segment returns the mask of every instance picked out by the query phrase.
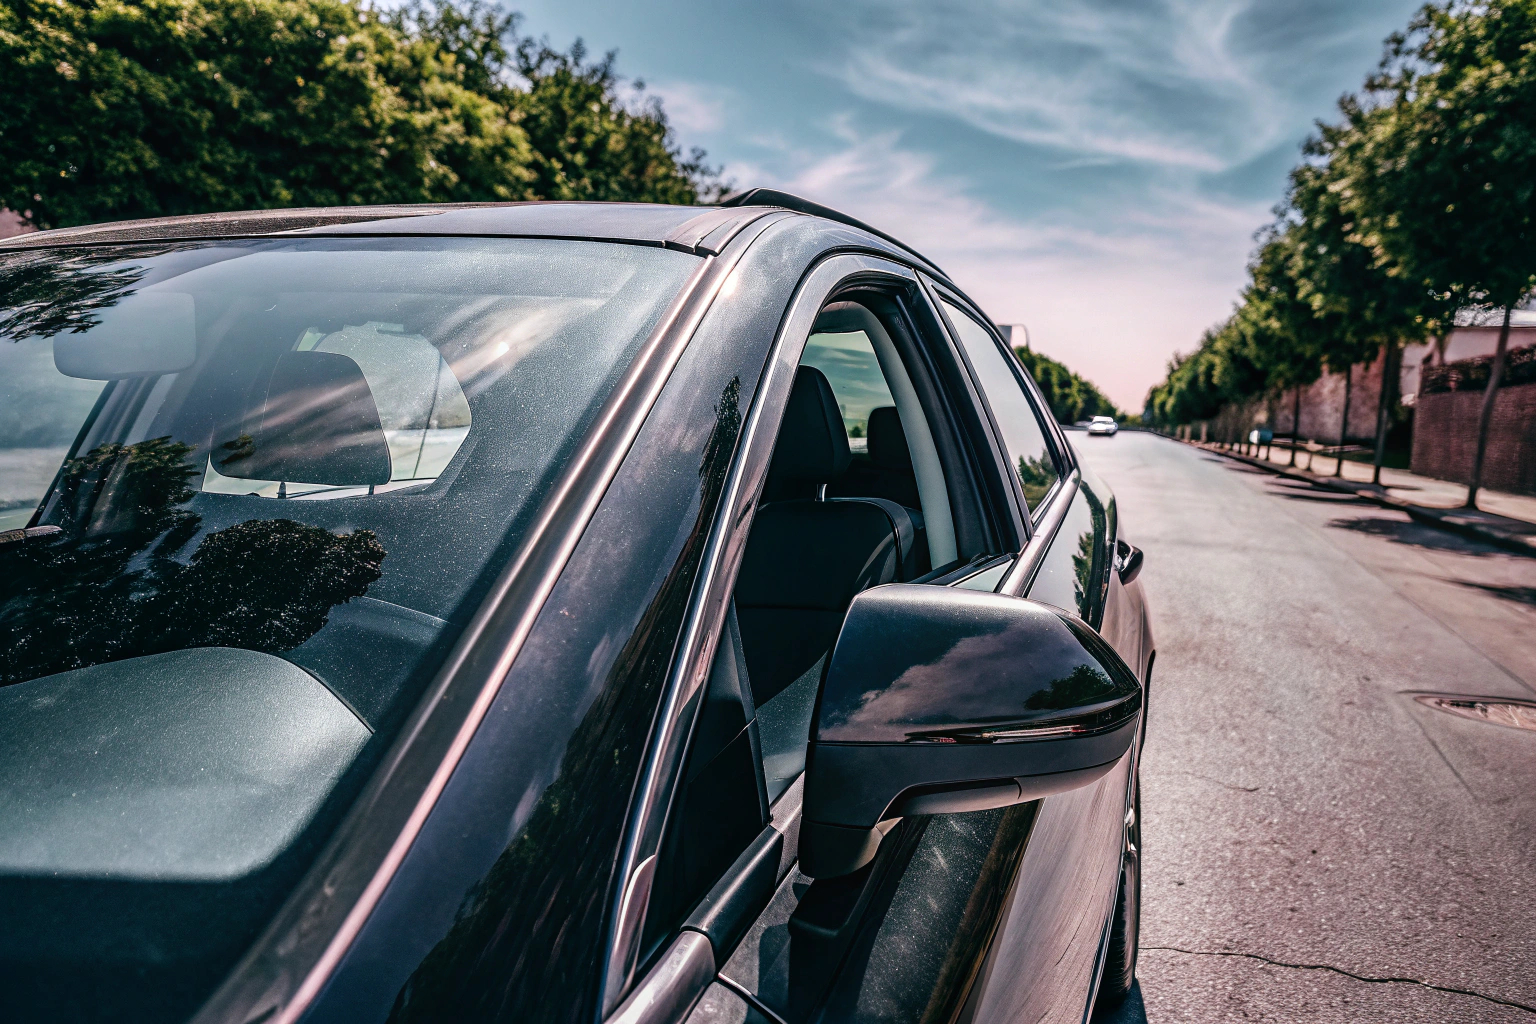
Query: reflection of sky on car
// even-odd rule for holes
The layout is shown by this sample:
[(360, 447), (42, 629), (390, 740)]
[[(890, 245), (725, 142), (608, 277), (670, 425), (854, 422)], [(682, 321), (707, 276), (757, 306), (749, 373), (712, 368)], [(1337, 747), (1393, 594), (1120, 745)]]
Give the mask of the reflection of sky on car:
[(817, 334), (808, 339), (801, 364), (813, 366), (825, 374), (839, 405), (846, 429), (852, 431), (856, 425), (861, 437), (866, 430), (869, 413), (872, 408), (895, 405), (867, 336), (862, 331), (843, 334)]

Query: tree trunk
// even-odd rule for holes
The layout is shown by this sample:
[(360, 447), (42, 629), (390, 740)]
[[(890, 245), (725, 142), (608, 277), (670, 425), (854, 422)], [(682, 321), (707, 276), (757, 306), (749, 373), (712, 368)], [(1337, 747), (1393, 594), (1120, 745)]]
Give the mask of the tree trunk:
[(1338, 444), (1339, 449), (1336, 453), (1336, 463), (1334, 476), (1342, 478), (1343, 450), (1346, 443), (1350, 408), (1352, 384), (1352, 365), (1346, 367), (1343, 412), (1341, 422), (1340, 436)]
[(1291, 451), (1289, 465), (1294, 468), (1296, 464), (1296, 449), (1300, 434), (1299, 427), (1299, 420), (1301, 409), (1301, 402), (1302, 388), (1298, 385), (1296, 389), (1293, 407), (1293, 423)]
[(1373, 470), (1373, 484), (1379, 485), (1383, 463), (1386, 443), (1392, 420), (1398, 380), (1397, 366), (1401, 348), (1395, 340), (1384, 345), (1382, 380), (1381, 384), (1376, 443)]
[(1481, 483), (1487, 440), (1501, 379), (1505, 365), (1511, 318), (1511, 308), (1506, 306), (1489, 379), (1480, 412), (1477, 441), (1466, 504), (1466, 508), (1476, 508), (1476, 499)]

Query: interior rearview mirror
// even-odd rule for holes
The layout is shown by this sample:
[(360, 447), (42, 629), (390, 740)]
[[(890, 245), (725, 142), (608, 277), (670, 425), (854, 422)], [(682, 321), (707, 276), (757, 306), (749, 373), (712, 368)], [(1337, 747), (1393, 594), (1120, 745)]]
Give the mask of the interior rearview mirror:
[(1000, 595), (932, 586), (893, 584), (863, 592), (853, 600), (826, 671), (811, 730), (799, 847), (800, 869), (812, 878), (836, 877), (858, 870), (875, 857), (885, 823), (905, 815), (969, 811), (1010, 805), (1089, 784), (1108, 773), (1132, 746), (1140, 719), (1143, 691), (1133, 671), (1091, 628), (1073, 616), (1043, 604)]
[(191, 366), (196, 358), (195, 302), (190, 294), (152, 291), (141, 291), (124, 296), (114, 304), (93, 312), (100, 323), (83, 332), (57, 335), (54, 340), (54, 359), (57, 370), (67, 376), (92, 380), (105, 380), (150, 376), (178, 372)]

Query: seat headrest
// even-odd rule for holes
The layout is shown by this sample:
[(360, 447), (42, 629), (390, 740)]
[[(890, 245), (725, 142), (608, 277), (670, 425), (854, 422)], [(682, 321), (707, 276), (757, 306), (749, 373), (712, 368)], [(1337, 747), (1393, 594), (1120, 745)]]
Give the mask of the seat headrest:
[(283, 352), (273, 370), (262, 403), (247, 411), (242, 421), (226, 434), (238, 435), (214, 451), (215, 467), (220, 474), (238, 478), (355, 486), (390, 482), (391, 457), (375, 400), (358, 363), (345, 355), (315, 351)]
[(846, 433), (835, 397), (826, 378), (819, 369), (802, 365), (797, 372), (777, 441), (770, 470), (770, 480), (779, 483), (791, 482), (821, 484), (839, 478), (847, 470), (851, 457)]
[(867, 448), (870, 459), (877, 467), (909, 471), (912, 467), (911, 455), (897, 411), (893, 406), (873, 408), (869, 413), (867, 427)]

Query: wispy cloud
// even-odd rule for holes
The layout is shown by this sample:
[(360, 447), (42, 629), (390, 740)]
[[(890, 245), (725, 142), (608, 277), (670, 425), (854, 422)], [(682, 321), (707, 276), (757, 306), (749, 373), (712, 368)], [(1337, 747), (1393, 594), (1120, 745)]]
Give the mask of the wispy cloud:
[(725, 125), (727, 104), (730, 98), (730, 90), (721, 87), (680, 80), (647, 82), (648, 92), (662, 99), (670, 123), (681, 135), (702, 135), (720, 130)]
[(608, 0), (521, 0), (531, 26), (587, 37), (596, 51), (620, 46), (624, 70), (655, 82), (685, 145), (702, 144), (740, 185), (774, 184), (847, 210), (913, 244), (936, 260), (999, 321), (1028, 324), (1034, 345), (1100, 383), (1121, 406), (1137, 407), (1173, 352), (1193, 348), (1202, 329), (1227, 314), (1239, 291), (1254, 231), (1266, 221), (1314, 118), (1329, 116), (1340, 93), (1359, 87), (1388, 33), (1403, 26), (1422, 0), (845, 0), (779, 0), (766, 6), (675, 0), (620, 6)]
[(1234, 27), (1249, 5), (1226, 0), (1153, 0), (1133, 4), (1105, 1), (1065, 3), (1055, 0), (943, 0), (897, 8), (867, 0), (852, 0), (816, 9), (843, 50), (838, 60), (817, 63), (862, 98), (919, 112), (947, 115), (1002, 138), (1061, 151), (1079, 159), (1103, 158), (1208, 172), (1225, 170), (1271, 147), (1292, 126), (1284, 91), (1265, 78), (1263, 61), (1246, 51)]

